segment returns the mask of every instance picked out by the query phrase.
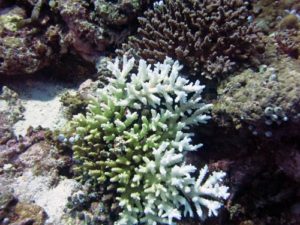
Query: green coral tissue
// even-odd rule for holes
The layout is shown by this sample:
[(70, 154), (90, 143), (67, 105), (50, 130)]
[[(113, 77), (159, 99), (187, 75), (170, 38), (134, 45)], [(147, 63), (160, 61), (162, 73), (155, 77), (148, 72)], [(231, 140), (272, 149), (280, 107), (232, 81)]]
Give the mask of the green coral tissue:
[(209, 175), (207, 166), (200, 170), (198, 178), (192, 177), (196, 170), (194, 166), (186, 164), (184, 160), (185, 152), (198, 150), (202, 144), (191, 145), (193, 133), (189, 132), (190, 126), (208, 122), (210, 117), (206, 114), (212, 106), (202, 102), (201, 95), (204, 88), (198, 81), (192, 83), (178, 74), (182, 67), (179, 63), (168, 58), (162, 63), (155, 64), (153, 68), (144, 61), (140, 59), (137, 74), (133, 73), (134, 59), (123, 58), (123, 64), (121, 68), (118, 59), (108, 64), (108, 68), (113, 74), (107, 86), (98, 90), (97, 97), (92, 99), (88, 106), (86, 115), (80, 114), (75, 116), (71, 122), (70, 129), (75, 137), (73, 147), (74, 157), (77, 164), (75, 169), (81, 180), (91, 179), (101, 185), (108, 185), (115, 188), (116, 200), (121, 210), (115, 225), (142, 224), (152, 225), (159, 224), (174, 224), (184, 216), (194, 217), (196, 213), (202, 219), (211, 216), (216, 216), (223, 200), (229, 196), (228, 187), (221, 184), (226, 174), (220, 170)]

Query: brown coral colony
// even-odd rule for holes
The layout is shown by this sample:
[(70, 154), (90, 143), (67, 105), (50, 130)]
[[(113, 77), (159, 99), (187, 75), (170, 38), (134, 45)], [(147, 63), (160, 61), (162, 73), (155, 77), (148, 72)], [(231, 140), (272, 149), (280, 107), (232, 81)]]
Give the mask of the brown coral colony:
[(129, 46), (135, 50), (139, 56), (146, 59), (151, 63), (162, 60), (167, 56), (177, 59), (187, 66), (190, 70), (199, 71), (208, 78), (212, 78), (232, 71), (238, 63), (245, 62), (251, 64), (253, 58), (257, 57), (257, 54), (262, 52), (264, 48), (252, 20), (249, 2), (240, 0), (205, 0), (201, 1), (189, 0), (172, 1), (166, 0), (164, 4), (156, 4), (153, 9), (145, 12), (145, 17), (139, 17), (140, 26), (137, 37), (131, 37), (129, 41)]

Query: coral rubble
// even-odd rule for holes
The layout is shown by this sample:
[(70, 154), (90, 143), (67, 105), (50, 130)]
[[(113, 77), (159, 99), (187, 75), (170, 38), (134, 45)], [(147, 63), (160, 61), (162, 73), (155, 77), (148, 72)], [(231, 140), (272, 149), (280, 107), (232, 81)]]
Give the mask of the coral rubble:
[[(98, 90), (97, 97), (92, 98), (88, 106), (86, 115), (80, 114), (75, 116), (70, 125), (68, 132), (72, 134), (66, 141), (73, 145), (74, 157), (76, 164), (75, 170), (81, 180), (98, 183), (106, 188), (106, 195), (114, 199), (114, 205), (121, 210), (117, 224), (155, 224), (159, 223), (174, 224), (175, 220), (180, 220), (182, 216), (180, 208), (184, 209), (183, 215), (194, 217), (194, 208), (201, 219), (218, 214), (218, 210), (222, 205), (221, 200), (228, 197), (228, 188), (220, 184), (226, 174), (221, 171), (209, 174), (206, 166), (200, 171), (198, 179), (191, 175), (196, 171), (195, 167), (184, 162), (185, 152), (194, 151), (201, 147), (201, 144), (195, 145), (191, 144), (193, 133), (189, 133), (189, 128), (194, 125), (204, 123), (210, 118), (206, 113), (212, 105), (201, 102), (201, 93), (204, 87), (200, 85), (199, 81), (192, 83), (179, 76), (180, 64), (168, 58), (162, 63), (156, 63), (153, 70), (144, 60), (140, 60), (137, 74), (131, 72), (134, 65), (134, 59), (127, 60), (124, 56), (122, 69), (119, 68), (119, 60), (108, 64), (108, 68), (112, 71), (114, 77), (109, 79), (109, 84), (102, 89)], [(127, 80), (130, 73), (131, 79)]]
[(287, 24), (289, 27), (298, 26), (295, 22), (296, 16), (299, 20), (300, 16), (300, 9), (298, 1), (290, 0), (275, 1), (265, 0), (255, 0), (254, 3), (254, 12), (256, 16), (255, 19), (257, 25), (262, 31), (266, 33), (270, 33), (276, 29), (286, 27)]
[(69, 166), (71, 161), (69, 156), (60, 154), (50, 141), (49, 133), (42, 130), (36, 130), (23, 137), (18, 140), (12, 138), (4, 144), (0, 144), (0, 224), (54, 224), (61, 225), (66, 224), (62, 219), (64, 214), (63, 210), (67, 202), (67, 198), (74, 190), (78, 190), (80, 184), (74, 180), (60, 177), (64, 169)]
[[(3, 13), (0, 17), (0, 74), (10, 75), (31, 74), (48, 65), (55, 57), (58, 53), (56, 48), (58, 44), (57, 40), (60, 30), (54, 25), (47, 24), (47, 20), (45, 20), (44, 28), (42, 29), (37, 28), (33, 29), (29, 27), (22, 27), (21, 23), (26, 17), (26, 11), (16, 5), (15, 7), (7, 9), (2, 9)], [(46, 28), (45, 25), (49, 25)]]
[(24, 110), (24, 108), (19, 97), (17, 93), (10, 89), (6, 86), (3, 86), (1, 91), (0, 98), (0, 125), (1, 123), (0, 130), (0, 144), (3, 144), (11, 138), (13, 137), (13, 131), (12, 127), (14, 123), (15, 123), (22, 118), (22, 113)]
[(173, 57), (193, 70), (199, 70), (207, 77), (215, 77), (221, 74), (226, 74), (244, 62), (248, 63), (256, 61), (257, 54), (262, 52), (264, 48), (252, 19), (252, 15), (250, 9), (250, 2), (237, 0), (225, 1), (216, 0), (210, 1), (194, 1), (190, 0), (178, 1), (167, 1), (157, 5), (145, 12), (145, 16), (139, 18), (140, 26), (138, 30), (138, 36), (129, 38), (129, 44), (124, 46), (124, 49), (133, 48), (141, 58), (147, 59), (149, 63), (154, 63), (158, 60), (163, 61), (166, 56)]
[(120, 44), (130, 33), (130, 24), (135, 20), (137, 16), (146, 6), (150, 4), (151, 0), (135, 1), (123, 1), (115, 3), (105, 0), (92, 0), (88, 1), (78, 0), (53, 0), (49, 2), (52, 11), (60, 15), (65, 23), (67, 32), (64, 35), (64, 39), (71, 47), (74, 50), (87, 60), (91, 61), (96, 59), (100, 53), (106, 50), (110, 47)]
[(274, 38), (275, 38), (276, 45), (279, 52), (282, 53), (286, 54), (293, 58), (297, 59), (299, 58), (300, 50), (300, 31), (294, 30), (283, 30), (285, 31), (281, 31), (277, 32)]
[(80, 56), (88, 62), (92, 62), (102, 54), (109, 49), (117, 46), (128, 36), (136, 25), (137, 16), (151, 4), (152, 0), (111, 2), (106, 0), (52, 0), (48, 1), (42, 0), (28, 0), (24, 1), (1, 1), (0, 10), (0, 75), (12, 75), (31, 74), (49, 66), (53, 67), (62, 60), (65, 56), (73, 55)]

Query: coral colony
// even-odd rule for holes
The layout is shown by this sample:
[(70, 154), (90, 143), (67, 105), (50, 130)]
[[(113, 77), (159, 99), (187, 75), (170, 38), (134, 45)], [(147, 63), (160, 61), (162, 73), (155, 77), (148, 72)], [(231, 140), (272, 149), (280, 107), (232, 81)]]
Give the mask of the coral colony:
[(193, 176), (196, 171), (195, 167), (185, 163), (184, 156), (187, 152), (199, 149), (202, 145), (191, 145), (193, 133), (189, 133), (189, 128), (194, 125), (206, 123), (210, 117), (206, 114), (212, 106), (202, 102), (201, 93), (205, 87), (198, 82), (192, 83), (178, 74), (182, 67), (179, 62), (166, 58), (163, 63), (156, 63), (153, 68), (143, 60), (139, 61), (137, 74), (133, 73), (134, 58), (128, 60), (124, 55), (122, 68), (120, 70), (118, 58), (114, 63), (110, 62), (108, 68), (113, 74), (107, 86), (98, 90), (97, 97), (92, 99), (88, 106), (86, 115), (80, 114), (76, 115), (71, 122), (70, 130), (75, 138), (72, 138), (75, 162), (77, 162), (75, 170), (82, 181), (92, 180), (97, 183), (106, 187), (106, 192), (115, 192), (115, 199), (121, 211), (115, 225), (142, 224), (173, 224), (184, 216), (194, 217), (196, 212), (200, 219), (217, 215), (223, 200), (229, 196), (228, 187), (221, 184), (226, 174), (220, 170), (209, 175), (207, 165), (201, 169), (197, 178)]
[(253, 62), (252, 58), (264, 49), (258, 33), (257, 29), (251, 19), (250, 2), (237, 0), (228, 1), (212, 0), (197, 1), (189, 0), (167, 0), (164, 2), (157, 2), (153, 10), (149, 9), (144, 13), (144, 17), (139, 17), (140, 26), (138, 30), (138, 35), (130, 38), (128, 45), (124, 44), (124, 49), (128, 49), (133, 48), (137, 55), (145, 59), (150, 63), (154, 63), (158, 61), (163, 61), (166, 56), (168, 56), (178, 60), (192, 70), (200, 71), (205, 76), (209, 78), (213, 78), (232, 71), (240, 62)]

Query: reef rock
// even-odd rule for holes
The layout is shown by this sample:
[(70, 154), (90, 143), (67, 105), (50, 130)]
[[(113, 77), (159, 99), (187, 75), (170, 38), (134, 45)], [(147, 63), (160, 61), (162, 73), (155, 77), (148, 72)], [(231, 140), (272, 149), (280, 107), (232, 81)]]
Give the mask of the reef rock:
[(60, 15), (64, 21), (67, 29), (67, 33), (65, 33), (65, 40), (71, 45), (73, 50), (74, 50), (87, 60), (92, 61), (96, 59), (101, 53), (109, 48), (120, 44), (129, 35), (132, 24), (138, 15), (144, 8), (152, 2), (151, 0), (135, 1), (118, 1), (114, 3), (110, 1), (102, 0), (82, 1), (84, 0), (53, 0), (49, 2), (51, 10)]
[(251, 70), (247, 70), (236, 76), (231, 77), (222, 83), (218, 90), (219, 98), (214, 106), (213, 113), (215, 118), (223, 123), (228, 125), (233, 123), (236, 128), (240, 128), (241, 126), (245, 126), (251, 131), (253, 135), (263, 137), (270, 138), (275, 136), (279, 137), (283, 135), (294, 135), (299, 133), (300, 111), (300, 104), (299, 100), (300, 92), (300, 68), (296, 60), (282, 59), (279, 63), (269, 66), (261, 66), (261, 72), (255, 72)]
[(115, 47), (121, 43), (132, 31), (136, 25), (137, 16), (148, 6), (153, 2), (152, 0), (134, 1), (119, 1), (115, 3), (104, 0), (53, 0), (49, 1), (39, 0), (28, 0), (24, 1), (5, 1), (0, 7), (0, 75), (15, 75), (32, 74), (48, 66), (54, 66), (67, 55), (78, 55), (89, 62), (93, 62), (105, 51)]
[(51, 223), (59, 225), (64, 224), (63, 217), (65, 215), (64, 210), (68, 201), (67, 200), (71, 193), (79, 188), (79, 184), (76, 181), (59, 176), (70, 164), (70, 158), (60, 154), (58, 150), (46, 140), (47, 132), (43, 131), (34, 131), (19, 140), (12, 139), (5, 144), (0, 146), (0, 181), (1, 185), (0, 190), (0, 222), (7, 221), (13, 224), (44, 224), (47, 218), (47, 224)]
[(48, 24), (47, 18), (41, 18), (41, 22), (44, 23), (42, 27), (37, 26), (35, 27), (26, 26), (25, 22), (26, 21), (26, 10), (17, 6), (10, 8), (5, 8), (1, 10), (0, 21), (0, 74), (7, 75), (31, 74), (41, 69), (50, 64), (55, 58), (58, 53), (56, 48), (58, 43), (59, 30), (56, 26)]

